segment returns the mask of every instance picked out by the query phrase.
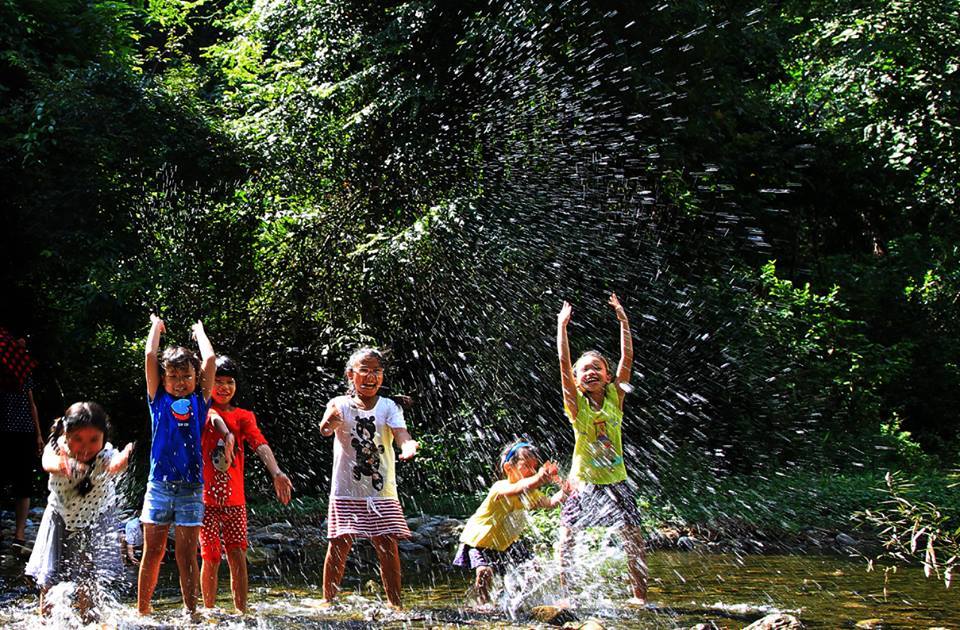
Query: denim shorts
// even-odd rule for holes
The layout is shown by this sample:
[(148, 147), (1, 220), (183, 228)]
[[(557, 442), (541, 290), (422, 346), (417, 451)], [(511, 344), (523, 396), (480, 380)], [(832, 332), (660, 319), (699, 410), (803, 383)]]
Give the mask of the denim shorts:
[(177, 481), (159, 481), (153, 480), (148, 482), (141, 517), (143, 523), (162, 525), (173, 524), (179, 526), (202, 526), (204, 511), (202, 496), (203, 484)]

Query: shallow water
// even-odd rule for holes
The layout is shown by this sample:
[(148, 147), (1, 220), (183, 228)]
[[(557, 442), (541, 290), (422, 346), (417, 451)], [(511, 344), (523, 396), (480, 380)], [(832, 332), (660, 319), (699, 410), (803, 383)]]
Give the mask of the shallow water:
[[(609, 628), (676, 628), (711, 622), (722, 628), (741, 628), (770, 612), (784, 611), (799, 617), (809, 628), (853, 627), (859, 620), (882, 619), (884, 628), (960, 628), (960, 611), (955, 590), (945, 590), (941, 582), (924, 579), (918, 568), (903, 568), (891, 577), (885, 599), (883, 572), (867, 572), (864, 563), (829, 556), (745, 556), (668, 552), (658, 552), (650, 555), (652, 610), (633, 609), (621, 603), (626, 587), (624, 579), (603, 587), (610, 599), (601, 596), (591, 598), (565, 618), (575, 626), (590, 618)], [(375, 573), (348, 575), (343, 585), (350, 589), (331, 610), (319, 608), (319, 576), (273, 578), (252, 576), (251, 615), (243, 618), (220, 611), (205, 614), (200, 625), (242, 628), (309, 628), (330, 627), (359, 628), (374, 625), (393, 628), (478, 627), (546, 627), (521, 610), (513, 620), (506, 613), (482, 614), (472, 611), (467, 573), (442, 571), (429, 575), (406, 575), (405, 602), (409, 610), (399, 615), (384, 607), (371, 581)], [(187, 626), (180, 612), (178, 592), (169, 561), (155, 599), (158, 613), (151, 621), (138, 618), (133, 609), (131, 591), (119, 597), (120, 604), (108, 607), (102, 621), (123, 628)], [(15, 628), (37, 627), (34, 594), (14, 581), (4, 583), (4, 601), (0, 606), (0, 626)], [(219, 606), (229, 609), (228, 577), (222, 565)]]

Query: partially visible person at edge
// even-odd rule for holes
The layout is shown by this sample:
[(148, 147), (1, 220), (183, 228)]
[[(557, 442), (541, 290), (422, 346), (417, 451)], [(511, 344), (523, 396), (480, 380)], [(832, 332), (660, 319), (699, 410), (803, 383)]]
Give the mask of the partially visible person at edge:
[[(138, 577), (138, 609), (141, 615), (152, 614), (151, 602), (165, 550), (169, 527), (175, 524), (175, 554), (185, 612), (192, 622), (199, 619), (196, 611), (199, 576), (197, 557), (199, 531), (203, 522), (201, 431), (206, 420), (216, 373), (216, 355), (200, 321), (191, 327), (200, 351), (200, 359), (190, 348), (171, 346), (159, 354), (160, 337), (166, 330), (164, 321), (151, 314), (151, 327), (146, 341), (145, 370), (148, 403), (152, 424), (152, 443), (150, 453), (150, 471), (140, 520), (144, 525), (144, 546)], [(230, 434), (221, 418), (214, 418), (220, 432), (225, 438)], [(229, 460), (231, 448), (226, 456)]]
[(647, 592), (647, 569), (641, 525), (641, 517), (636, 501), (635, 491), (628, 478), (623, 455), (621, 436), (624, 398), (631, 374), (633, 354), (630, 328), (627, 316), (616, 295), (611, 293), (609, 300), (620, 326), (621, 355), (616, 373), (612, 378), (607, 360), (598, 351), (586, 351), (572, 365), (566, 328), (572, 316), (572, 306), (565, 301), (558, 316), (557, 340), (564, 409), (576, 437), (569, 479), (573, 491), (562, 509), (558, 548), (561, 570), (561, 583), (566, 589), (569, 585), (574, 536), (588, 527), (597, 526), (614, 527), (622, 534), (632, 589), (628, 604), (645, 605)]
[[(26, 542), (25, 530), (33, 484), (38, 464), (46, 441), (40, 425), (37, 408), (33, 394), (33, 380), (29, 375), (19, 392), (0, 392), (0, 438), (8, 453), (0, 470), (0, 490), (9, 490), (3, 495), (14, 499), (15, 529), (12, 543), (14, 547), (22, 549)], [(25, 338), (19, 336), (15, 342), (25, 349), (27, 343)]]
[[(213, 402), (201, 440), (203, 461), (204, 491), (204, 508), (203, 525), (200, 532), (200, 546), (202, 559), (201, 588), (205, 608), (213, 608), (216, 604), (221, 553), (225, 550), (231, 577), (231, 587), (234, 605), (238, 612), (245, 613), (247, 609), (248, 583), (246, 550), (248, 546), (247, 529), (247, 513), (244, 488), (244, 444), (248, 445), (260, 458), (272, 479), (277, 499), (284, 505), (289, 503), (293, 488), (290, 480), (277, 464), (274, 454), (259, 428), (253, 412), (233, 405), (239, 377), (238, 365), (228, 356), (219, 356), (216, 361), (217, 370), (212, 396)], [(222, 438), (214, 423), (216, 417), (221, 417), (229, 432), (227, 439)], [(228, 447), (232, 452), (232, 462), (227, 466), (226, 453)]]

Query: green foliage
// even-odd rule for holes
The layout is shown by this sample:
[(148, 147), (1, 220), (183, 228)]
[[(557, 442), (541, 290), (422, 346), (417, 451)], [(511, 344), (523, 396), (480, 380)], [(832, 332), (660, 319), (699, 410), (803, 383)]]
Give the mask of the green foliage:
[(656, 8), (628, 3), (401, 3), (159, 0), (144, 3), (1, 0), (0, 5), (0, 180), (11, 228), (0, 235), (5, 316), (29, 324), (48, 371), (38, 396), (46, 419), (77, 398), (98, 398), (119, 418), (122, 436), (146, 438), (140, 362), (147, 312), (157, 310), (170, 322), (170, 341), (185, 341), (188, 322), (203, 317), (218, 349), (237, 354), (245, 368), (244, 403), (255, 408), (282, 461), (292, 461), (298, 485), (323, 494), (330, 452), (313, 440), (318, 409), (342, 387), (342, 360), (356, 344), (378, 344), (394, 351), (387, 382), (392, 391), (415, 394), (410, 424), (424, 445), (419, 465), (400, 474), (421, 495), (454, 495), (450, 510), (489, 484), (488, 455), (503, 442), (526, 435), (563, 462), (573, 437), (560, 415), (551, 319), (560, 298), (578, 303), (576, 344), (604, 347), (616, 342), (598, 296), (614, 289), (625, 295), (635, 324), (638, 395), (629, 398), (625, 435), (634, 471), (666, 489), (672, 473), (690, 467), (719, 477), (810, 464), (845, 472), (891, 460), (916, 470), (955, 458), (960, 396), (957, 221), (958, 17), (949, 4), (933, 2), (752, 4), (683, 1)]
[[(926, 578), (934, 575), (950, 588), (953, 573), (960, 561), (960, 522), (957, 502), (960, 495), (956, 490), (960, 483), (958, 474), (940, 479), (941, 487), (947, 492), (952, 489), (953, 502), (946, 507), (941, 500), (935, 504), (917, 495), (915, 484), (907, 480), (899, 473), (887, 473), (885, 477), (884, 501), (877, 508), (865, 510), (856, 514), (856, 518), (879, 531), (884, 551), (870, 562), (870, 568), (876, 562), (908, 563), (912, 561), (920, 561)], [(894, 569), (896, 565), (885, 567), (885, 572)]]

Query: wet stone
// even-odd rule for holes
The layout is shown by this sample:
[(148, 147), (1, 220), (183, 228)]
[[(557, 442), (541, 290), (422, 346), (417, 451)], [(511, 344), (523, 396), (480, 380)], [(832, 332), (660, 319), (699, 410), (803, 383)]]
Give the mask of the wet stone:
[(772, 613), (754, 622), (743, 630), (800, 630), (805, 627), (797, 618), (792, 615), (780, 613)]

